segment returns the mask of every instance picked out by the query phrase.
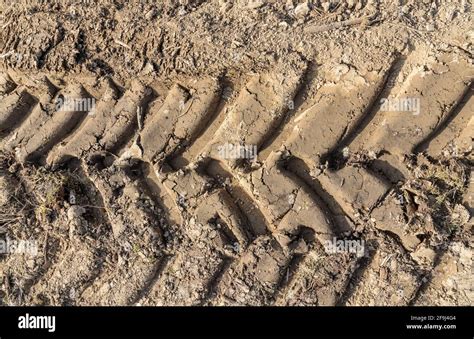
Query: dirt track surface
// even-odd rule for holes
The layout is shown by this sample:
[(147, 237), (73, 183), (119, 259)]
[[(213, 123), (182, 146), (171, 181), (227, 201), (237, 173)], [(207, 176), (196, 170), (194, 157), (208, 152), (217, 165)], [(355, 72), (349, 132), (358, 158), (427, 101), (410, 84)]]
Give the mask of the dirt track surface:
[[(0, 240), (35, 241), (36, 254), (0, 253), (0, 303), (10, 305), (473, 305), (473, 198), (472, 153), (474, 130), (472, 5), (466, 2), (394, 1), (187, 1), (157, 3), (149, 1), (103, 1), (99, 6), (85, 1), (17, 2), (0, 4)], [(339, 243), (362, 245), (354, 248), (330, 246)]]

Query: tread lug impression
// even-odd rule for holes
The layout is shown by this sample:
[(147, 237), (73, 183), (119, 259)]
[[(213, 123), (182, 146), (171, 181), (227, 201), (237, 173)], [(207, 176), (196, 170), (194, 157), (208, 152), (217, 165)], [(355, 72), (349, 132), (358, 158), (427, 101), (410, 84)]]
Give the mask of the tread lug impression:
[[(139, 305), (150, 306), (267, 305), (290, 306), (472, 304), (468, 294), (452, 296), (455, 287), (467, 292), (472, 252), (467, 236), (472, 230), (472, 203), (474, 116), (472, 55), (463, 47), (438, 49), (420, 44), (374, 54), (377, 65), (362, 58), (353, 47), (333, 43), (335, 58), (305, 51), (304, 42), (286, 58), (288, 45), (273, 53), (239, 55), (243, 64), (257, 58), (260, 64), (244, 71), (231, 69), (221, 70), (219, 62), (202, 72), (202, 55), (185, 57), (187, 39), (171, 25), (163, 30), (159, 48), (151, 38), (138, 50), (141, 40), (124, 37), (116, 41), (117, 58), (133, 51), (137, 56), (155, 51), (163, 60), (144, 60), (142, 69), (124, 78), (100, 59), (84, 63), (84, 71), (58, 73), (47, 67), (49, 58), (56, 58), (69, 38), (41, 53), (35, 73), (10, 67), (0, 72), (0, 241), (3, 237), (38, 238), (41, 254), (35, 259), (5, 255), (0, 257), (0, 305)], [(346, 32), (372, 33), (378, 26), (345, 27)], [(171, 32), (184, 43), (183, 48), (170, 48)], [(277, 9), (277, 4), (257, 10), (258, 15)], [(204, 5), (187, 14), (198, 17)], [(441, 301), (440, 296), (447, 289), (451, 294)], [(13, 61), (3, 53), (7, 66)], [(236, 52), (243, 46), (235, 39)], [(73, 106), (57, 104), (70, 101)]]

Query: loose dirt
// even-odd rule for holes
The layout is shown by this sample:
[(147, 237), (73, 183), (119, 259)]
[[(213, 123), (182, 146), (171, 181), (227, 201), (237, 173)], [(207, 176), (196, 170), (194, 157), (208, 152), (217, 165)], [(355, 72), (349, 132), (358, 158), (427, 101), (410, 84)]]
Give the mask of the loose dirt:
[[(260, 0), (100, 1), (0, 1), (0, 305), (473, 305), (473, 147), (474, 129), (473, 7), (468, 1), (268, 1)], [(35, 245), (25, 249), (20, 243)]]

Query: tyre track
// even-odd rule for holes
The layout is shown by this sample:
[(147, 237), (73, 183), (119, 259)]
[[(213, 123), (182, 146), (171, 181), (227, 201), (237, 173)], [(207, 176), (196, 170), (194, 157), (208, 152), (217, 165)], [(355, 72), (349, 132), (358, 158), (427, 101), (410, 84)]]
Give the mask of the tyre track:
[[(137, 79), (122, 91), (112, 80), (104, 81), (98, 95), (95, 89), (90, 93), (79, 83), (57, 86), (45, 78), (43, 89), (31, 89), (5, 75), (1, 91), (0, 130), (10, 135), (1, 144), (5, 151), (16, 151), (17, 161), (41, 164), (44, 156), (49, 167), (58, 168), (76, 158), (84, 161), (87, 175), (101, 193), (119, 255), (94, 278), (89, 271), (81, 303), (165, 305), (186, 304), (287, 304), (292, 303), (326, 305), (372, 303), (374, 283), (366, 279), (376, 270), (384, 279), (387, 294), (397, 285), (388, 272), (374, 266), (384, 262), (388, 247), (403, 253), (402, 270), (408, 284), (401, 287), (407, 293), (399, 298), (386, 297), (395, 304), (407, 304), (414, 294), (407, 290), (409, 283), (418, 286), (419, 276), (409, 254), (419, 246), (421, 238), (404, 232), (405, 210), (397, 203), (393, 183), (407, 176), (406, 156), (424, 150), (435, 157), (454, 139), (462, 139), (464, 151), (472, 137), (468, 127), (472, 116), (472, 75), (466, 60), (448, 53), (431, 54), (423, 65), (417, 64), (418, 50), (405, 57), (396, 57), (378, 70), (362, 74), (352, 65), (321, 66), (318, 72), (323, 79), (312, 102), (293, 111), (288, 102), (301, 101), (315, 80), (307, 65), (277, 67), (270, 72), (250, 76), (241, 87), (224, 79), (181, 80), (173, 82), (163, 94)], [(378, 248), (360, 268), (361, 260), (353, 257), (327, 255), (321, 244), (363, 225), (370, 219), (383, 236)], [(430, 112), (424, 119), (382, 109), (381, 98), (399, 99), (406, 96), (429, 98), (421, 113)], [(55, 99), (61, 96), (98, 97), (98, 104), (93, 115), (74, 112), (68, 115), (54, 110)], [(232, 157), (222, 151), (222, 145), (257, 146), (256, 158)], [(153, 259), (149, 261), (125, 248), (130, 239), (137, 239), (137, 253), (148, 252)], [(353, 162), (352, 157), (359, 154), (375, 154), (376, 158), (364, 163)], [(226, 95), (228, 87), (239, 87), (239, 94), (230, 104)], [(155, 235), (138, 240), (146, 229)], [(112, 285), (125, 278), (126, 282), (117, 290)], [(396, 235), (404, 249), (399, 244), (386, 234)], [(110, 153), (119, 160), (106, 160)], [(173, 233), (176, 239), (166, 238)]]

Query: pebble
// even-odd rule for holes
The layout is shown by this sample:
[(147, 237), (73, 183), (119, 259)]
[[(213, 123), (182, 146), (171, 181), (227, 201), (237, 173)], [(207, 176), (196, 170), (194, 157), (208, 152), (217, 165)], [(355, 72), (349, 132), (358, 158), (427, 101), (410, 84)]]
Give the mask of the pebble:
[(347, 3), (349, 9), (353, 9), (357, 3), (357, 0), (348, 0)]
[(310, 10), (310, 8), (307, 2), (305, 2), (296, 6), (295, 11), (295, 16), (300, 17), (304, 17), (309, 14)]
[(232, 7), (232, 3), (227, 1), (221, 1), (220, 4), (220, 11), (223, 12), (228, 12)]
[(257, 9), (261, 7), (265, 4), (264, 0), (248, 0), (248, 3), (246, 7), (249, 9)]
[(0, 189), (0, 206), (8, 205), (7, 204), (10, 199), (10, 192), (8, 190), (1, 188)]
[(323, 2), (321, 5), (324, 11), (328, 12), (330, 8), (331, 5), (330, 2)]
[(68, 209), (67, 214), (69, 220), (74, 220), (81, 217), (86, 211), (82, 206), (75, 205), (73, 206), (72, 206)]
[(156, 10), (154, 8), (152, 9), (146, 13), (145, 18), (148, 20), (153, 20), (151, 19), (155, 18), (156, 14)]
[(427, 24), (426, 26), (426, 30), (429, 32), (431, 32), (435, 30), (435, 26), (434, 25), (430, 23), (431, 24)]

